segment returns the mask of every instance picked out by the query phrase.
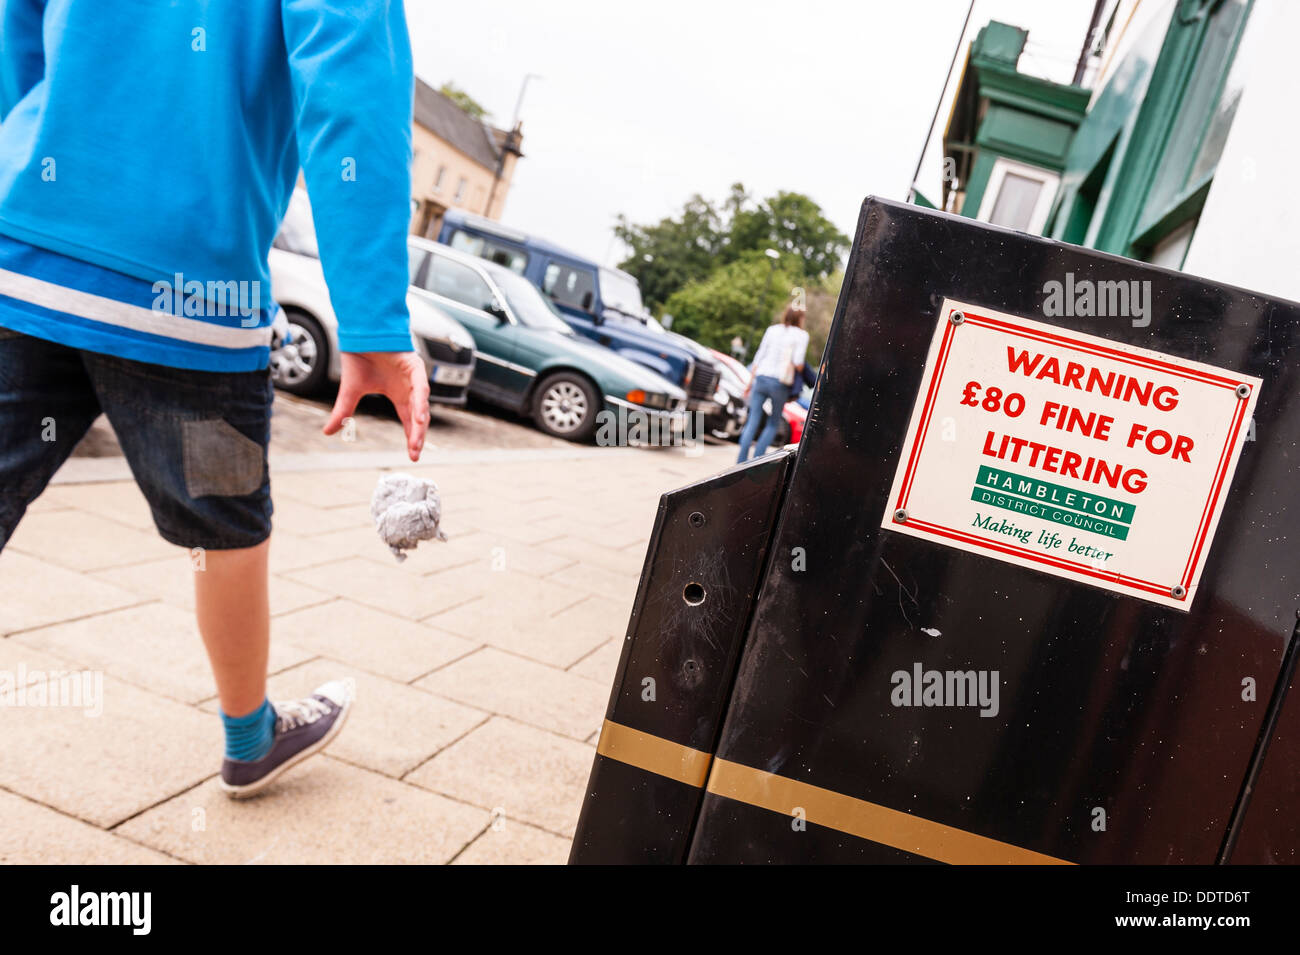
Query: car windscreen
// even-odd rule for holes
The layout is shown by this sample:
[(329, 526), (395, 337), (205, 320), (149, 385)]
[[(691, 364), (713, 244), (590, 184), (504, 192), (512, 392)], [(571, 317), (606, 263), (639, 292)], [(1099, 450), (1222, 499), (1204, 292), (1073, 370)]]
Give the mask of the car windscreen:
[(470, 233), (462, 229), (456, 229), (449, 243), (452, 248), (474, 255), (505, 267), (518, 274), (522, 274), (527, 267), (528, 257), (525, 252), (507, 244), (487, 237)]
[(424, 270), (423, 275), (417, 274), (416, 278), (421, 287), (428, 291), (452, 301), (477, 310), (487, 310), (495, 301), (495, 295), (477, 269), (441, 254), (429, 255), (428, 266)]
[(635, 280), (625, 274), (610, 269), (600, 268), (601, 298), (604, 305), (630, 316), (641, 316), (644, 309), (638, 285)]
[(303, 189), (294, 189), (279, 232), (274, 241), (274, 247), (293, 253), (319, 259), (320, 255), (317, 243), (312, 212), (307, 194)]
[(492, 276), (505, 295), (511, 310), (519, 322), (525, 326), (572, 334), (572, 330), (535, 286), (522, 277), (504, 269), (493, 269)]

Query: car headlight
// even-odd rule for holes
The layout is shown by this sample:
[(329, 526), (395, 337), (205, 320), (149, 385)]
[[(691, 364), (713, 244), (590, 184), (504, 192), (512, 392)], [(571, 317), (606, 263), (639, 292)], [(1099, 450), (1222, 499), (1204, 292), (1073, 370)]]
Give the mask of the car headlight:
[(635, 389), (627, 393), (626, 400), (631, 403), (651, 408), (668, 408), (669, 400), (666, 394), (652, 392), (648, 393), (640, 389)]

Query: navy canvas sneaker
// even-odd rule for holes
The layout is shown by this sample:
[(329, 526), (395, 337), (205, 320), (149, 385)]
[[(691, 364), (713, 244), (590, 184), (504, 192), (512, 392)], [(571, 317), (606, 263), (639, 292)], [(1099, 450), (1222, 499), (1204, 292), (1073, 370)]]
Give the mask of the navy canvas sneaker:
[(341, 730), (350, 711), (354, 696), (352, 680), (335, 680), (317, 687), (311, 696), (296, 700), (272, 703), (277, 717), (272, 746), (268, 753), (259, 760), (244, 761), (227, 758), (223, 760), (220, 783), (223, 790), (232, 798), (243, 798), (261, 792), (288, 769), (325, 748)]

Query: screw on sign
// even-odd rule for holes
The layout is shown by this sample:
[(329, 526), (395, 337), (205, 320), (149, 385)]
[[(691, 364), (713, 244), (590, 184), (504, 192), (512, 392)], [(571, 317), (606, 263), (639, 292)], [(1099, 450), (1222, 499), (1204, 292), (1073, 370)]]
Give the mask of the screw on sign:
[[(899, 532), (1184, 610), (1188, 609), (1230, 485), (1257, 397), (1259, 378), (969, 305), (946, 302), (933, 337), (921, 388), (904, 441), (882, 526)], [(938, 440), (930, 424), (952, 420), (957, 440)]]

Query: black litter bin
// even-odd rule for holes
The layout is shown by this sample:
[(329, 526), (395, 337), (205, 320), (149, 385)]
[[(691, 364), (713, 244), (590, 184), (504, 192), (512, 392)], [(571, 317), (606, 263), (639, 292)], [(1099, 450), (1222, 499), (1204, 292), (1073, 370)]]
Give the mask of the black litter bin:
[(802, 444), (663, 497), (570, 859), (574, 862), (1210, 863), (1299, 861), (1300, 704), (1292, 687), (1300, 571), (1297, 559), (1300, 306), (1144, 264), (915, 207), (871, 199), (865, 202)]

